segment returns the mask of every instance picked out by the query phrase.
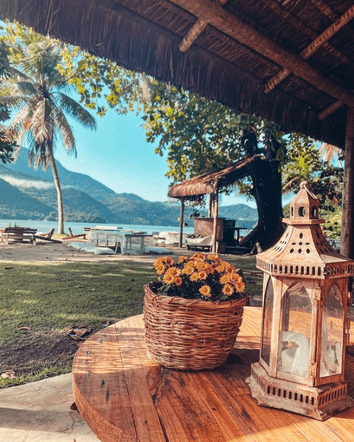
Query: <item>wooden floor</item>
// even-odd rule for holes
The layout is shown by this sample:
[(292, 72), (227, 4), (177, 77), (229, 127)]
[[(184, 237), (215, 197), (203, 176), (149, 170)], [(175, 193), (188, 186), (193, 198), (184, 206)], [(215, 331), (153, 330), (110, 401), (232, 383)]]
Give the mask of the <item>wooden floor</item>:
[[(82, 416), (91, 428), (103, 442), (128, 442), (132, 441), (147, 442), (217, 442), (250, 441), (288, 442), (305, 441), (348, 442), (354, 440), (354, 408), (340, 414), (323, 422), (284, 411), (259, 407), (251, 396), (245, 380), (250, 375), (250, 364), (258, 360), (260, 338), (261, 308), (246, 307), (242, 327), (235, 347), (226, 363), (221, 368), (211, 371), (195, 372), (183, 372), (162, 368), (147, 358), (146, 353), (142, 316), (136, 316), (117, 323), (95, 334), (81, 346), (75, 357), (73, 367), (73, 388), (75, 401)], [(349, 396), (354, 397), (354, 345), (347, 346), (346, 368), (346, 379), (349, 385)]]

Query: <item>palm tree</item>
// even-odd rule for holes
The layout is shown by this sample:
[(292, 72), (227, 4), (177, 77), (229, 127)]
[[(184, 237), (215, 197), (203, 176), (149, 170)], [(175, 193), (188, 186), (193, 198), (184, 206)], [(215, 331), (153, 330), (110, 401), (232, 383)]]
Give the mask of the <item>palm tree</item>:
[(339, 167), (343, 168), (343, 163), (340, 157), (342, 154), (342, 150), (336, 146), (326, 143), (322, 143), (319, 148), (319, 150), (320, 154), (324, 161), (326, 161), (330, 164), (333, 163), (338, 162)]
[(0, 88), (0, 103), (8, 106), (15, 114), (8, 128), (15, 137), (19, 146), (15, 154), (16, 158), (25, 136), (29, 150), (29, 165), (37, 169), (40, 165), (45, 171), (51, 166), (57, 196), (58, 212), (58, 233), (64, 233), (64, 224), (63, 201), (61, 188), (54, 155), (58, 139), (60, 139), (67, 153), (76, 155), (76, 146), (72, 129), (67, 119), (66, 114), (70, 116), (76, 121), (91, 129), (96, 129), (96, 123), (94, 117), (82, 106), (68, 95), (73, 89), (65, 75), (61, 73), (60, 68), (63, 64), (61, 53), (61, 46), (59, 42), (30, 31), (23, 32), (23, 28), (20, 37), (20, 42), (10, 48), (12, 64), (17, 67), (18, 74), (4, 81)]

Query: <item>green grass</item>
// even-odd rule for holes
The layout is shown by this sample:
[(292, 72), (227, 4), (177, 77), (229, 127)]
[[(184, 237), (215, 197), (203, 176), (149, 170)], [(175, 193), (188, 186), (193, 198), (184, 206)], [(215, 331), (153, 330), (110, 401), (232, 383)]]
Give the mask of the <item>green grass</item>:
[[(117, 263), (76, 263), (53, 265), (23, 264), (1, 264), (0, 269), (0, 318), (0, 374), (10, 370), (14, 370), (16, 378), (12, 379), (0, 378), (0, 387), (4, 387), (41, 379), (70, 371), (73, 357), (80, 344), (68, 335), (68, 327), (84, 325), (91, 327), (94, 333), (108, 323), (112, 323), (129, 316), (141, 314), (143, 306), (143, 285), (157, 278), (151, 264), (131, 261), (121, 261)], [(228, 260), (244, 271), (246, 287), (251, 299), (256, 295), (260, 295), (262, 278), (261, 273), (255, 270), (255, 257), (241, 257)]]

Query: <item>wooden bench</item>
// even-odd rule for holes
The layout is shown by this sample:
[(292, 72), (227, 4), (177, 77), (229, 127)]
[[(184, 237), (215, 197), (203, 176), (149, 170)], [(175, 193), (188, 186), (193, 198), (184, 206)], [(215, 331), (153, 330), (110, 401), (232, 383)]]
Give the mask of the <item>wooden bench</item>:
[(24, 227), (8, 227), (6, 228), (5, 228), (1, 235), (1, 238), (2, 242), (6, 242), (7, 244), (12, 243), (27, 242), (27, 241), (31, 243), (35, 242), (35, 235), (37, 231), (38, 230), (30, 228)]

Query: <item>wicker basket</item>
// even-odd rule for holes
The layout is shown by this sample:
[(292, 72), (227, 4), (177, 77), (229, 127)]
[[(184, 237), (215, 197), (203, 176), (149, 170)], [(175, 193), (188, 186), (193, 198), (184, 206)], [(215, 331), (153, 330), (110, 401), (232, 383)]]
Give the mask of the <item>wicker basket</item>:
[(245, 292), (240, 299), (221, 302), (211, 302), (199, 300), (190, 300), (178, 297), (170, 297), (158, 294), (156, 290), (159, 283), (151, 283), (144, 286), (145, 295), (144, 306), (144, 314), (145, 334), (148, 356), (157, 363), (169, 368), (184, 370), (194, 370), (213, 369), (223, 364), (234, 345), (242, 320), (244, 306), (249, 298)]

